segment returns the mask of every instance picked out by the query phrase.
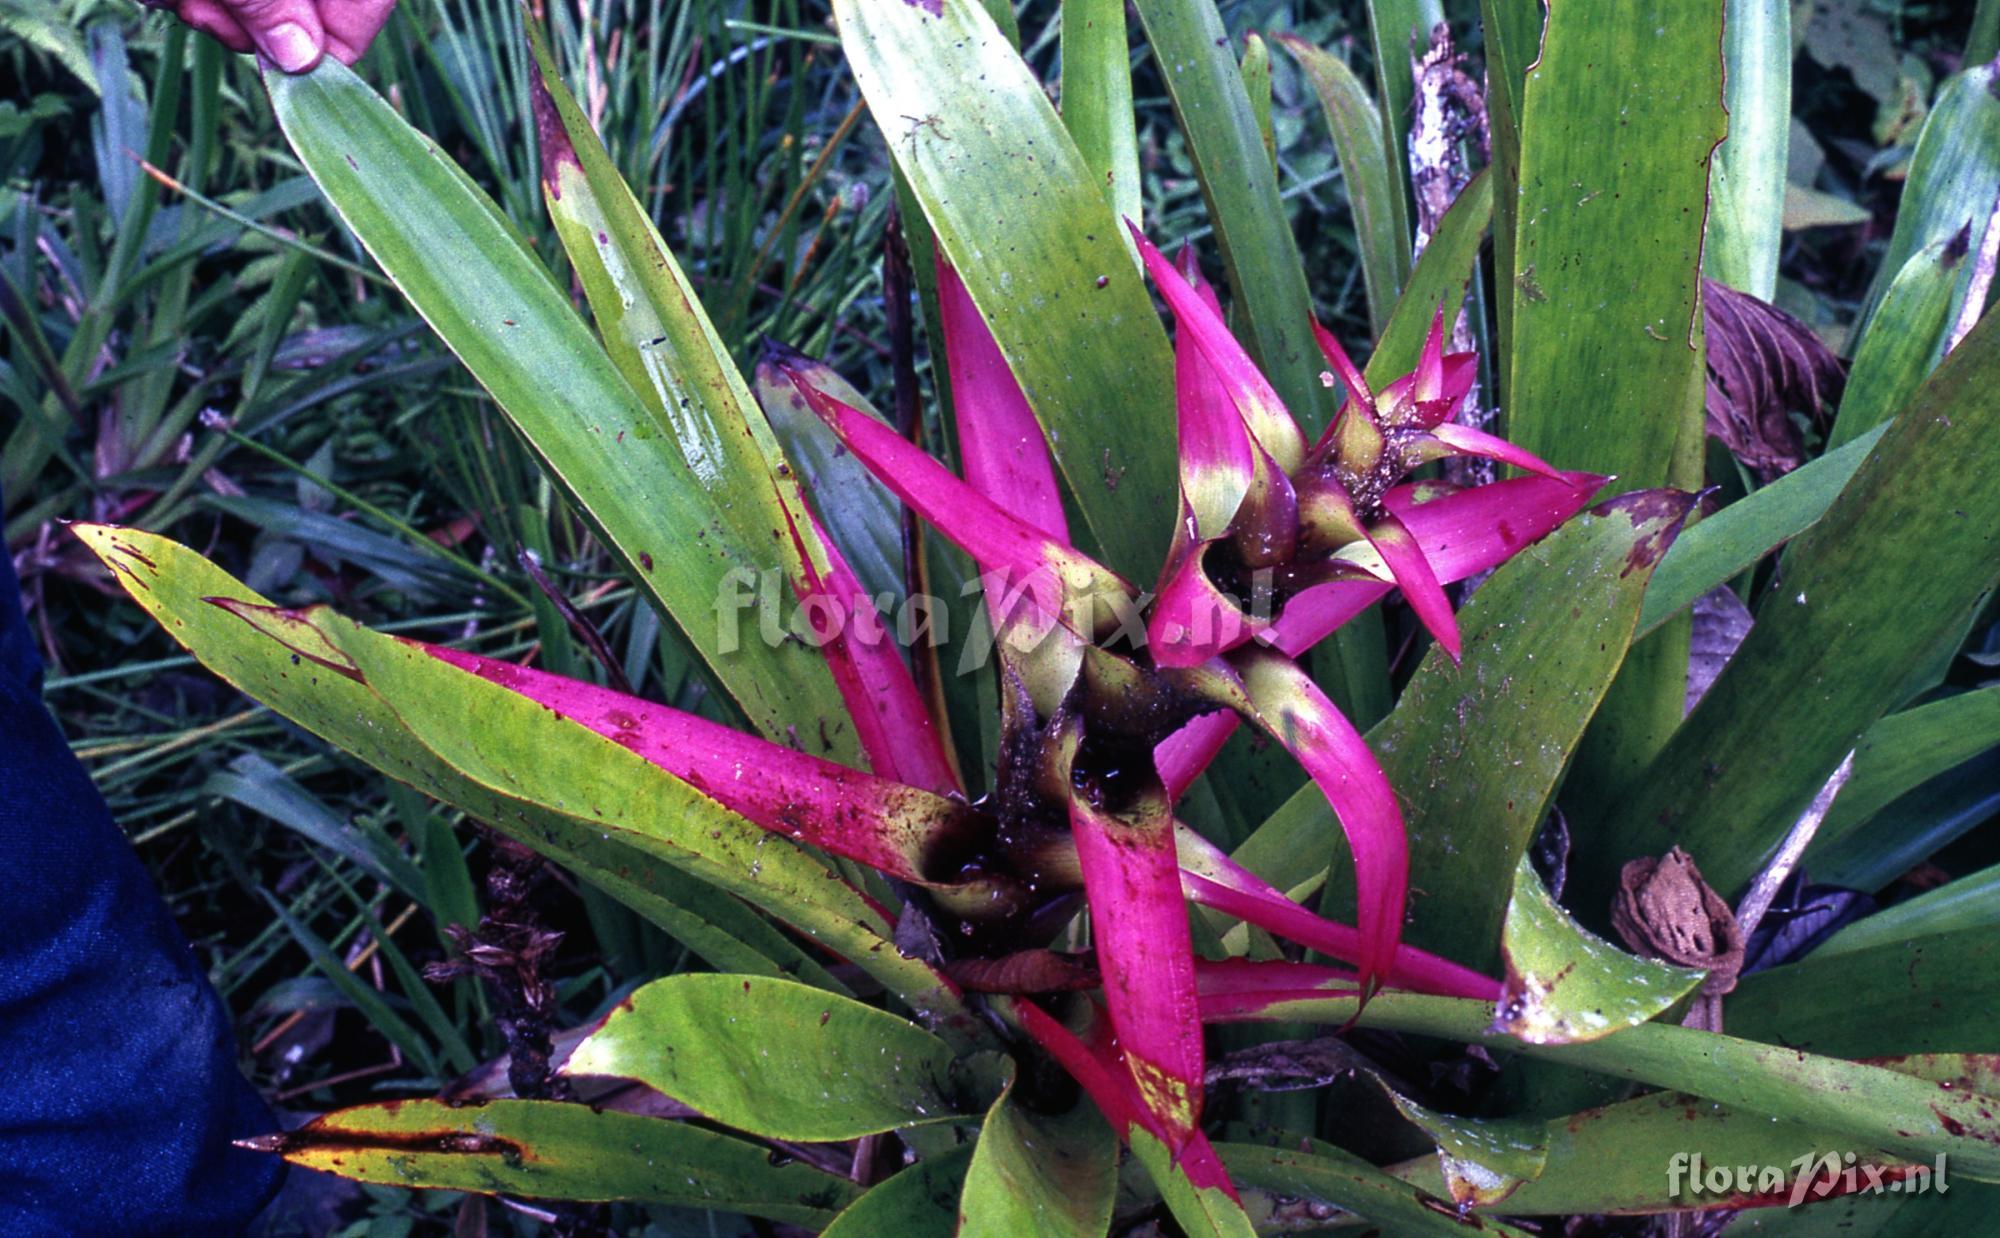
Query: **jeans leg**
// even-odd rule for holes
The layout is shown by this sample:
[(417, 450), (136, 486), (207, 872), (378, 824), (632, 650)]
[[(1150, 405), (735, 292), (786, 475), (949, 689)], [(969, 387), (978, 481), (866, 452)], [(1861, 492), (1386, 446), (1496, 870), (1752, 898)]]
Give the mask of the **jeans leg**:
[(276, 1189), (284, 1169), (276, 1158), (233, 1148), (230, 1140), (278, 1129), (261, 1099), (238, 1072), (230, 1019), (146, 872), (39, 698), (41, 671), (10, 560), (0, 553), (0, 1235), (240, 1233)]

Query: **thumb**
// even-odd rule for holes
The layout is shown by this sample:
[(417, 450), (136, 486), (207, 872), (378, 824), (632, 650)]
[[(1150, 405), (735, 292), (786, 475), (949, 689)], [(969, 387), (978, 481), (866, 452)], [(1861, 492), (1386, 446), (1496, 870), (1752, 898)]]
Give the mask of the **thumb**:
[(311, 0), (241, 0), (231, 6), (239, 22), (263, 56), (288, 73), (304, 72), (317, 64), (325, 49), (325, 37), (321, 22)]

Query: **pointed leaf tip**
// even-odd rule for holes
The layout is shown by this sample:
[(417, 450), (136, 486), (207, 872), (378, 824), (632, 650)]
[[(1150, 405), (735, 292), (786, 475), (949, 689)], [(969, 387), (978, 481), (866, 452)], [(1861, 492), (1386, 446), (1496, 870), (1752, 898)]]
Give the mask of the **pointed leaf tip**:
[(553, 199), (561, 200), (561, 170), (566, 167), (573, 168), (581, 176), (581, 164), (544, 77), (544, 69), (538, 55), (531, 55), (528, 75), (532, 110), (541, 165), (541, 178), (544, 189)]
[(1386, 512), (1368, 528), (1370, 541), (1381, 555), (1419, 620), (1456, 663), (1462, 658), (1462, 640), (1453, 608), (1435, 572), (1414, 535), (1395, 515)]
[(803, 369), (782, 365), (780, 369), (804, 397), (809, 407), (884, 485), (990, 573), (1005, 577), (989, 584), (989, 599), (997, 588), (1004, 591), (1009, 613), (996, 618), (1019, 622), (1021, 606), (1045, 623), (1060, 623), (1086, 638), (1107, 634), (1133, 621), (1134, 591), (1121, 577), (1020, 518), (957, 477), (923, 450), (884, 425), (821, 390)]
[(1228, 328), (1211, 291), (1204, 297), (1198, 268), (1192, 284), (1128, 219), (1127, 224), (1144, 265), (1177, 323), (1177, 339), (1191, 342), (1205, 360), (1218, 387), (1262, 450), (1287, 474), (1296, 470), (1305, 458), (1305, 438), (1275, 390)]

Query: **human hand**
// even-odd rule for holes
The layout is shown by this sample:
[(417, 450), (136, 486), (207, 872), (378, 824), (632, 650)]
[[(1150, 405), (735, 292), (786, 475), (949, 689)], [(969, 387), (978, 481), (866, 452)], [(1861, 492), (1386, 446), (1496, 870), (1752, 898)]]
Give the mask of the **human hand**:
[(286, 72), (304, 72), (314, 67), (325, 53), (349, 65), (358, 60), (388, 18), (396, 0), (162, 0), (154, 6), (168, 9), (193, 28), (208, 33), (236, 52), (258, 52)]

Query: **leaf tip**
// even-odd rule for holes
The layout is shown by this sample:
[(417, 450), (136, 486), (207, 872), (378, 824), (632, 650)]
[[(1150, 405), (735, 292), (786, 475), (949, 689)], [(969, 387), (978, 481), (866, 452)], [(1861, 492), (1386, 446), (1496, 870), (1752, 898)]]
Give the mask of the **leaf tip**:
[(541, 162), (541, 176), (545, 192), (558, 201), (561, 197), (561, 171), (566, 166), (581, 170), (580, 159), (566, 129), (558, 107), (546, 81), (543, 68), (538, 58), (531, 57), (529, 77), (531, 104)]

